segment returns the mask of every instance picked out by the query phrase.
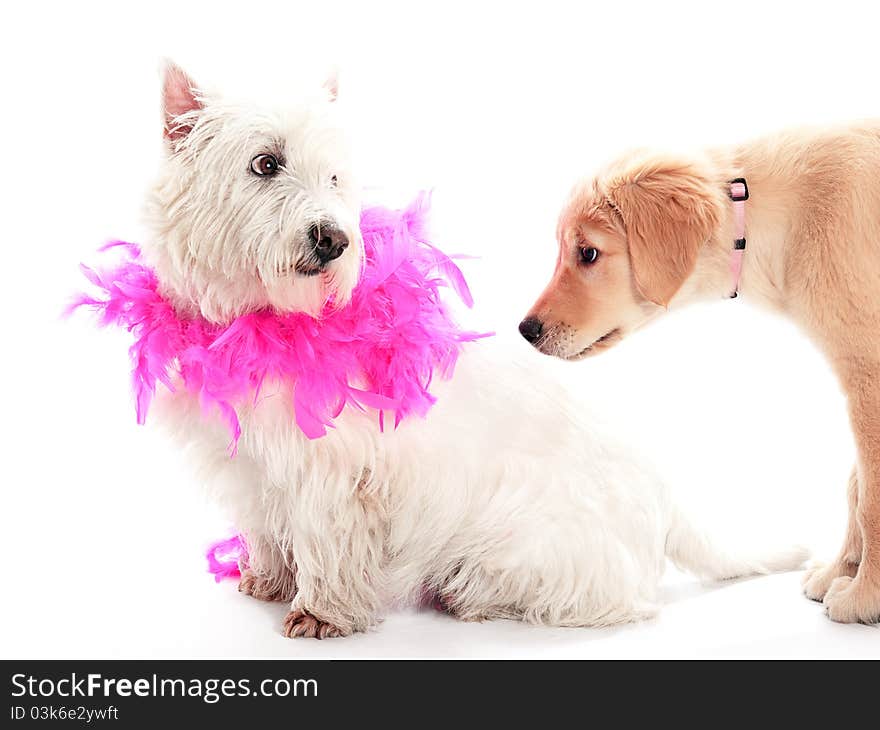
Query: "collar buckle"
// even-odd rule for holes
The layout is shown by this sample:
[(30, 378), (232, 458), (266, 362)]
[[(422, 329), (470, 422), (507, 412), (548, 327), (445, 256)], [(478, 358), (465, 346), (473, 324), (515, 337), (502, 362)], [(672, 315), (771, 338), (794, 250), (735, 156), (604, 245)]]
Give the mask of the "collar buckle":
[(735, 202), (743, 202), (749, 199), (749, 191), (745, 178), (737, 178), (730, 181), (728, 194), (731, 200)]

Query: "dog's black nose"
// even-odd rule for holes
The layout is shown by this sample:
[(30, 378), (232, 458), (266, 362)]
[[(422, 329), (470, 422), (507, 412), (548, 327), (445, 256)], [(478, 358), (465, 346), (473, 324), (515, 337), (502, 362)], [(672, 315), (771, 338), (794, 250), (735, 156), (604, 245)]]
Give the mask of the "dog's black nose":
[(542, 333), (543, 327), (543, 323), (538, 319), (534, 317), (526, 317), (519, 325), (519, 331), (526, 340), (531, 343), (536, 342)]
[(340, 257), (349, 244), (348, 238), (344, 232), (331, 224), (315, 224), (309, 230), (309, 238), (314, 247), (315, 253), (322, 265)]

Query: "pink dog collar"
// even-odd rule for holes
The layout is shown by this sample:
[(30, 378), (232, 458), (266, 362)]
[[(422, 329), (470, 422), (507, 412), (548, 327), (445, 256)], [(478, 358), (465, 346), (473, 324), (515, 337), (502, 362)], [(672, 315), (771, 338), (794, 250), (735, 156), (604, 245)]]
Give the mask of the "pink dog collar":
[(731, 266), (732, 286), (730, 298), (737, 298), (742, 269), (744, 252), (746, 247), (745, 228), (745, 203), (749, 198), (748, 187), (745, 178), (736, 178), (729, 183), (729, 197), (733, 201), (734, 217), (734, 233), (735, 237), (731, 260)]

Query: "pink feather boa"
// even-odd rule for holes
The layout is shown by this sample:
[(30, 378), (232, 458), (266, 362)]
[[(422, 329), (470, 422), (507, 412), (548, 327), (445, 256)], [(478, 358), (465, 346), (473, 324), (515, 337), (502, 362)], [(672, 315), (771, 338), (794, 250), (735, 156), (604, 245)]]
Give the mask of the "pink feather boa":
[[(384, 413), (394, 413), (394, 427), (407, 415), (425, 416), (436, 400), (429, 390), (433, 377), (450, 378), (463, 344), (488, 335), (460, 330), (441, 298), (440, 289), (449, 285), (469, 308), (473, 300), (463, 275), (453, 259), (427, 241), (426, 227), (429, 199), (423, 192), (404, 211), (371, 206), (363, 211), (360, 220), (366, 256), (363, 274), (347, 305), (337, 309), (328, 306), (318, 320), (302, 313), (282, 315), (264, 310), (239, 317), (227, 325), (216, 325), (200, 317), (183, 319), (159, 293), (156, 273), (143, 262), (137, 245), (117, 241), (103, 247), (126, 253), (122, 260), (103, 270), (81, 267), (87, 278), (102, 292), (98, 296), (81, 295), (70, 308), (86, 305), (98, 311), (101, 325), (115, 324), (130, 330), (136, 339), (130, 349), (133, 367), (132, 378), (138, 424), (144, 422), (158, 382), (174, 391), (177, 378), (188, 392), (198, 396), (206, 412), (217, 410), (230, 429), (232, 455), (242, 432), (235, 405), (257, 398), (265, 379), (294, 382), (292, 402), (295, 421), (307, 438), (321, 438), (346, 406), (377, 410), (379, 428), (384, 428)], [(351, 382), (365, 383), (365, 388), (354, 387)]]
[(241, 577), (241, 571), (247, 567), (248, 561), (248, 552), (246, 540), (242, 535), (237, 534), (225, 539), (212, 543), (205, 554), (208, 562), (208, 571), (213, 574), (216, 582), (220, 582), (225, 579), (236, 579)]

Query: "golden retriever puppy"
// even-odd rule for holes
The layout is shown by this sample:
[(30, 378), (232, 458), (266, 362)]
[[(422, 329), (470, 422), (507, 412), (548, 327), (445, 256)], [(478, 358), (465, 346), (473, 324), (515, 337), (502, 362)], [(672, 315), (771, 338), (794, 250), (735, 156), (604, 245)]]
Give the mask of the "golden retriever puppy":
[(709, 150), (698, 155), (676, 157), (642, 152), (626, 156), (575, 187), (560, 216), (557, 232), (559, 248), (554, 277), (520, 325), (521, 334), (543, 353), (573, 360), (603, 351), (662, 312), (697, 300), (741, 294), (791, 317), (827, 355), (847, 395), (858, 458), (849, 483), (849, 522), (843, 547), (834, 562), (807, 574), (804, 585), (807, 597), (824, 603), (829, 617), (839, 622), (877, 622), (880, 618), (880, 120), (828, 130), (790, 131), (733, 148)]

